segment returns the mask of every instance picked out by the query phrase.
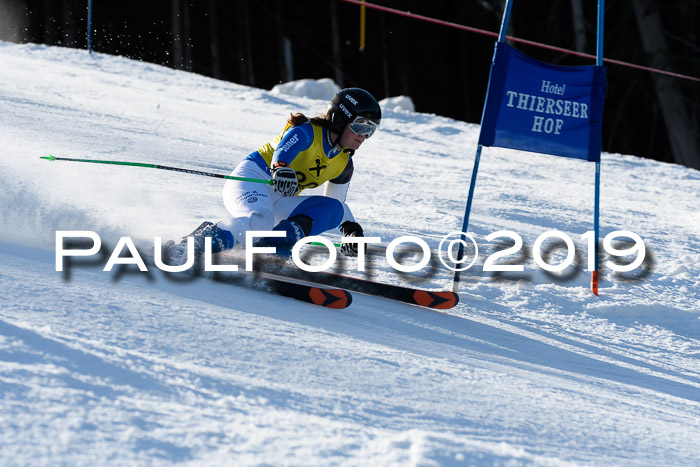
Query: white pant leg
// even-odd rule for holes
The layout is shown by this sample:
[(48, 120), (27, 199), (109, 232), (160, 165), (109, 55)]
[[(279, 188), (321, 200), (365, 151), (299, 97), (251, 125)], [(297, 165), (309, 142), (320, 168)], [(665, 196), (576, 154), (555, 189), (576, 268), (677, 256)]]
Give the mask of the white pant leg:
[(283, 220), (288, 218), (298, 205), (307, 198), (304, 196), (296, 196), (292, 197), (280, 197), (274, 204), (274, 224), (276, 225)]
[[(224, 186), (223, 195), (224, 205), (233, 218), (218, 223), (219, 227), (229, 231), (233, 234), (236, 244), (245, 244), (245, 232), (251, 230), (271, 230), (276, 225), (274, 217), (274, 203), (282, 197), (275, 193), (271, 185), (253, 182), (233, 180), (227, 180)], [(269, 180), (270, 176), (253, 161), (244, 160), (231, 172), (231, 176)]]

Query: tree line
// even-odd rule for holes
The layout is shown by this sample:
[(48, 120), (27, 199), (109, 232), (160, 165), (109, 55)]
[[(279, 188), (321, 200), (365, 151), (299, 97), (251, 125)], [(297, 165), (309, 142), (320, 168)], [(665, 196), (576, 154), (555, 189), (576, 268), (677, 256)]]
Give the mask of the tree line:
[[(224, 80), (267, 89), (279, 83), (302, 78), (332, 78), (341, 86), (361, 86), (380, 98), (401, 95), (411, 96), (420, 112), (433, 113), (475, 123), (479, 123), (493, 50), (494, 38), (369, 9), (366, 13), (366, 47), (360, 50), (360, 7), (338, 0), (122, 0), (118, 2), (94, 0), (93, 50), (186, 70)], [(603, 150), (636, 155), (700, 168), (700, 83), (616, 65), (608, 65), (608, 94), (603, 124)], [(606, 0), (605, 57), (700, 77), (700, 3), (677, 0)], [(597, 2), (586, 0), (514, 0), (509, 35), (592, 54), (596, 51)], [(0, 5), (0, 40), (86, 48), (87, 0), (18, 0)], [(375, 0), (380, 5), (452, 22), (498, 32), (505, 0)], [(589, 59), (515, 43), (516, 47), (534, 58), (560, 65), (592, 64)]]

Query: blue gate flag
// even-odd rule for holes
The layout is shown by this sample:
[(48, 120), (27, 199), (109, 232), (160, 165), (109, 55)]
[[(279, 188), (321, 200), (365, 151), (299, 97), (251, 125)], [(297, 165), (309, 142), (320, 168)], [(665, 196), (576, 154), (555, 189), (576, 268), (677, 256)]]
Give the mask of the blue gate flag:
[(483, 113), (479, 145), (494, 146), (600, 162), (601, 144), (601, 131), (606, 82), (605, 68), (601, 66), (582, 66), (568, 67), (553, 65), (533, 59), (503, 42), (497, 42), (491, 72), (486, 102)]

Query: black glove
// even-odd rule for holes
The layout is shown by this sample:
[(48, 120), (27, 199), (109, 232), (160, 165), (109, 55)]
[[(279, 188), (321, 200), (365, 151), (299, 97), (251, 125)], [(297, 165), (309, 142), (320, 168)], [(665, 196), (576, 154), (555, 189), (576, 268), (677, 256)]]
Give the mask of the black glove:
[[(358, 223), (350, 221), (345, 221), (340, 227), (343, 236), (348, 237), (363, 237), (363, 229)], [(359, 250), (357, 243), (343, 243), (340, 249), (342, 254), (346, 256), (353, 257), (358, 256)]]
[(283, 196), (295, 196), (299, 190), (297, 176), (295, 171), (289, 167), (282, 165), (276, 165), (271, 170), (274, 191), (281, 194)]

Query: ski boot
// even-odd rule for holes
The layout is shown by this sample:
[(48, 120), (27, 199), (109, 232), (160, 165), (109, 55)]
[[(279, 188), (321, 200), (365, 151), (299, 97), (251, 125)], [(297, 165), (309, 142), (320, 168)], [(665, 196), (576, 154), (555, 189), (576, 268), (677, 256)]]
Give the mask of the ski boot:
[(203, 223), (189, 235), (185, 237), (178, 243), (171, 241), (166, 245), (168, 261), (173, 265), (180, 264), (184, 264), (187, 260), (187, 241), (188, 237), (193, 237), (194, 241), (195, 258), (197, 259), (203, 255), (205, 250), (205, 239), (208, 237), (212, 239), (212, 255), (231, 248), (235, 245), (233, 235), (229, 232), (220, 228), (215, 224), (207, 221)]
[(266, 237), (258, 239), (253, 245), (257, 247), (276, 247), (276, 255), (285, 259), (289, 259), (292, 255), (291, 251), (296, 243), (307, 235), (311, 229), (312, 219), (305, 215), (297, 215), (281, 221), (278, 225), (273, 228), (273, 231), (283, 231), (286, 235), (283, 237)]

